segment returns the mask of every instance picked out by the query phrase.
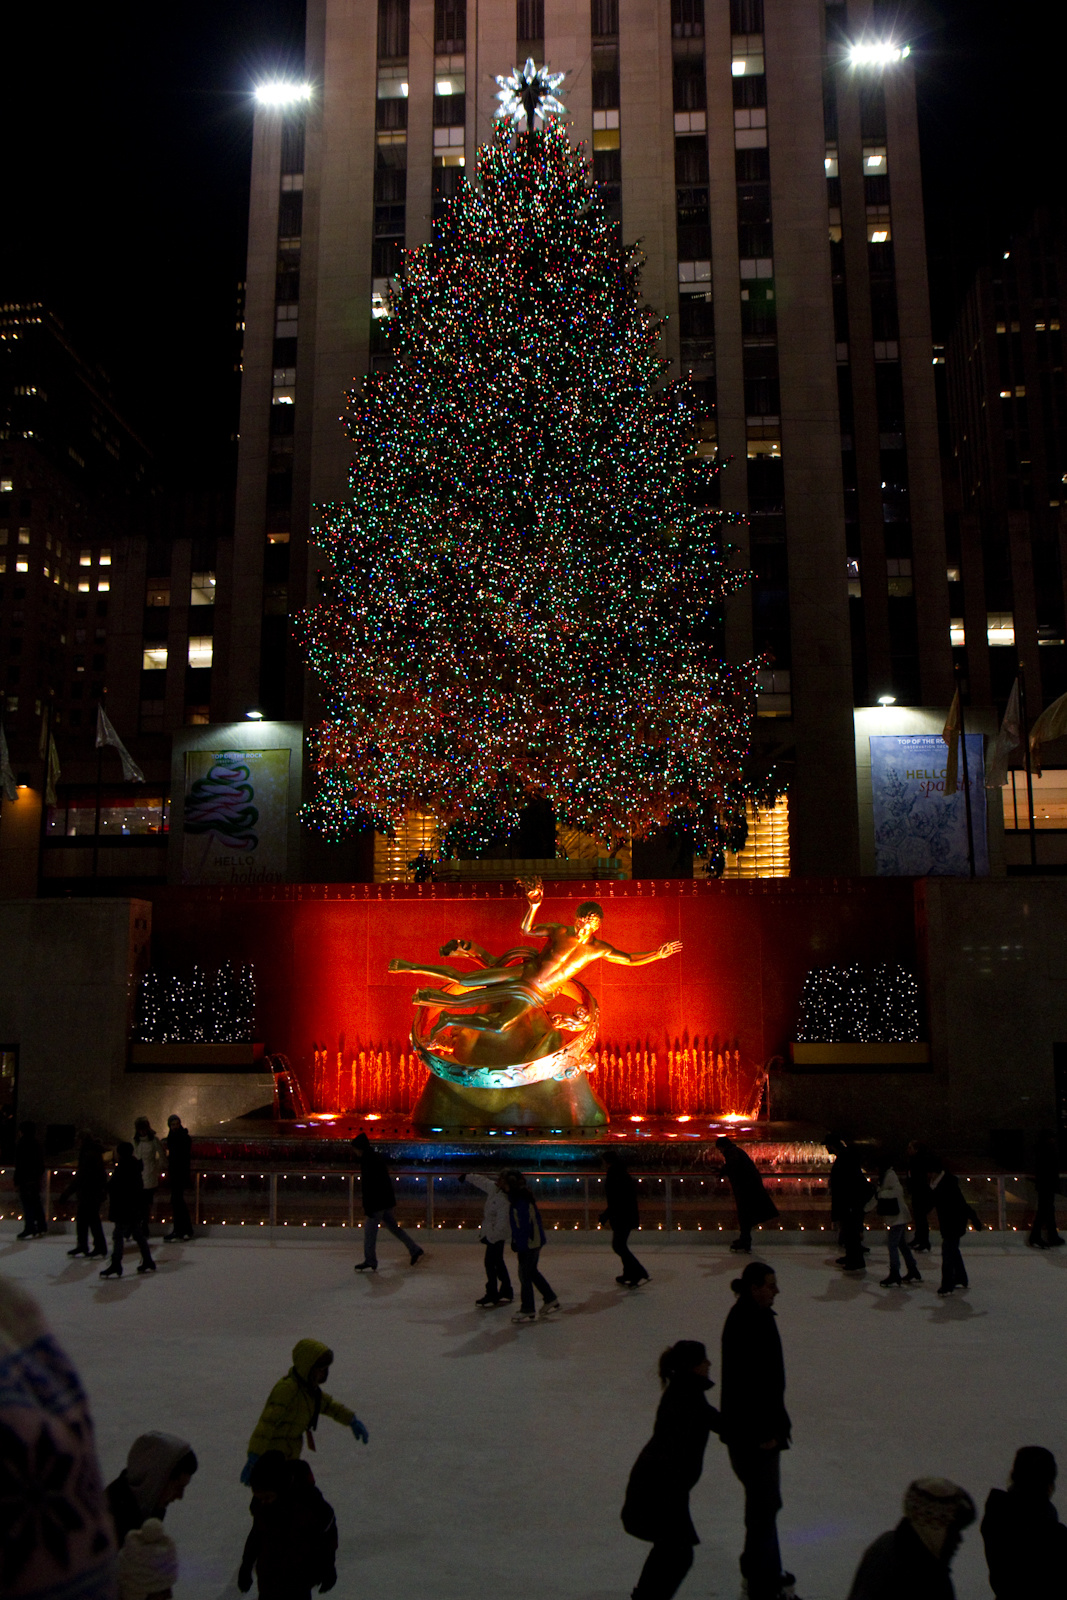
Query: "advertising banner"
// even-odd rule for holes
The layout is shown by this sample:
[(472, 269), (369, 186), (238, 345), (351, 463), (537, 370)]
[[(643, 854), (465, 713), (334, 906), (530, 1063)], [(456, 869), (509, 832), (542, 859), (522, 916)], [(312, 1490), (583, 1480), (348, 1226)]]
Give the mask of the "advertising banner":
[(286, 872), (290, 749), (185, 752), (184, 827), (182, 846), (182, 882), (188, 884), (225, 884), (246, 886), (283, 880)]
[[(939, 735), (888, 735), (870, 737), (876, 873), (885, 876), (968, 875), (969, 869), (962, 749), (958, 766), (958, 793), (945, 796), (948, 748)], [(989, 874), (982, 734), (967, 734), (966, 743), (976, 874)]]

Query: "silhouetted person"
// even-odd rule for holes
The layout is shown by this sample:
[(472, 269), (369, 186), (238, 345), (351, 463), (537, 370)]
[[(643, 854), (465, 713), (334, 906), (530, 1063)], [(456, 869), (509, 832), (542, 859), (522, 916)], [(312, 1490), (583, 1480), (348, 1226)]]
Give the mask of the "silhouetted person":
[(1047, 1130), (1038, 1135), (1035, 1152), (1034, 1175), (1037, 1203), (1034, 1219), (1028, 1243), (1039, 1248), (1050, 1248), (1064, 1245), (1065, 1241), (1057, 1230), (1056, 1215), (1056, 1198), (1060, 1181), (1058, 1141), (1055, 1134)]
[(907, 1147), (907, 1173), (913, 1224), (913, 1236), (909, 1243), (914, 1252), (929, 1252), (931, 1248), (929, 1229), (929, 1213), (933, 1204), (929, 1186), (931, 1152), (925, 1143), (912, 1140)]
[(425, 1252), (398, 1224), (395, 1215), (395, 1192), (385, 1156), (374, 1148), (364, 1131), (351, 1141), (359, 1152), (361, 1201), (365, 1215), (364, 1232), (364, 1259), (354, 1267), (356, 1271), (377, 1271), (376, 1239), (379, 1227), (383, 1226), (407, 1248), (411, 1265), (415, 1265)]
[(168, 1116), (168, 1133), (164, 1141), (167, 1152), (167, 1179), (170, 1193), (171, 1211), (171, 1231), (163, 1237), (169, 1242), (190, 1240), (194, 1237), (192, 1224), (185, 1198), (185, 1191), (192, 1183), (191, 1161), (192, 1145), (191, 1136), (176, 1114)]
[(830, 1175), (831, 1220), (838, 1225), (844, 1255), (835, 1263), (846, 1271), (862, 1271), (865, 1265), (863, 1248), (864, 1210), (872, 1189), (863, 1170), (861, 1158), (854, 1145), (837, 1135), (831, 1135), (826, 1142), (827, 1149), (835, 1157)]
[(606, 1168), (606, 1208), (600, 1219), (602, 1223), (606, 1220), (612, 1231), (611, 1249), (620, 1259), (622, 1270), (615, 1282), (630, 1288), (636, 1288), (643, 1282), (650, 1281), (650, 1274), (628, 1248), (629, 1235), (639, 1226), (638, 1184), (627, 1168), (619, 1151), (609, 1149), (604, 1156)]
[(937, 1214), (939, 1231), (941, 1235), (942, 1281), (937, 1293), (943, 1297), (950, 1294), (958, 1287), (967, 1288), (969, 1284), (959, 1244), (971, 1224), (976, 1230), (982, 1229), (982, 1223), (973, 1209), (964, 1199), (957, 1177), (945, 1169), (937, 1158), (933, 1156), (930, 1186), (933, 1207)]
[(521, 1293), (520, 1310), (512, 1316), (512, 1323), (536, 1322), (537, 1316), (534, 1307), (534, 1288), (542, 1294), (541, 1315), (546, 1318), (560, 1311), (560, 1303), (554, 1291), (539, 1269), (539, 1256), (547, 1240), (539, 1209), (522, 1173), (509, 1173), (509, 1218), (513, 1251), (517, 1254)]
[(772, 1220), (780, 1214), (766, 1190), (757, 1166), (744, 1150), (734, 1141), (725, 1136), (716, 1138), (716, 1146), (723, 1160), (725, 1173), (731, 1187), (737, 1213), (739, 1236), (730, 1246), (732, 1251), (746, 1253), (751, 1252), (753, 1228)]
[(121, 1548), (130, 1529), (141, 1527), (147, 1518), (164, 1519), (168, 1504), (183, 1498), (185, 1490), (198, 1468), (197, 1458), (188, 1442), (176, 1436), (161, 1432), (151, 1432), (139, 1436), (130, 1448), (126, 1467), (106, 1489), (108, 1505), (115, 1529), (117, 1545)]
[(1051, 1498), (1055, 1488), (1057, 1466), (1053, 1454), (1040, 1446), (1022, 1447), (1016, 1454), (1007, 1491), (994, 1488), (989, 1494), (981, 1527), (991, 1588), (997, 1600), (1063, 1600), (1067, 1594), (1067, 1527), (1061, 1524)]
[(460, 1174), (460, 1181), (468, 1183), (486, 1195), (482, 1224), (481, 1241), (484, 1245), (485, 1293), (474, 1303), (483, 1310), (513, 1303), (514, 1293), (506, 1262), (506, 1248), (510, 1238), (510, 1204), (508, 1192), (508, 1172), (501, 1172), (492, 1177), (478, 1174)]
[(156, 1135), (147, 1117), (140, 1117), (135, 1120), (133, 1152), (142, 1165), (142, 1212), (145, 1234), (149, 1232), (152, 1220), (153, 1203), (166, 1161), (166, 1151), (162, 1142)]
[[(105, 1258), (107, 1254), (106, 1238), (100, 1217), (101, 1207), (107, 1196), (107, 1176), (101, 1144), (87, 1131), (81, 1138), (77, 1165), (73, 1178), (60, 1197), (60, 1204), (64, 1203), (73, 1195), (77, 1196), (75, 1213), (76, 1247), (66, 1253), (71, 1257)], [(89, 1247), (89, 1234), (92, 1233), (92, 1251)]]
[(336, 1585), (337, 1528), (334, 1512), (317, 1487), (309, 1465), (301, 1460), (289, 1460), (278, 1451), (268, 1451), (258, 1459), (250, 1473), (252, 1527), (245, 1544), (238, 1580), (239, 1591), (248, 1593), (255, 1572), (260, 1600), (309, 1600), (313, 1586), (325, 1593)]
[(791, 1445), (791, 1422), (784, 1403), (785, 1382), (784, 1361), (773, 1305), (779, 1291), (774, 1271), (764, 1263), (750, 1262), (731, 1286), (737, 1298), (723, 1325), (722, 1343), (720, 1436), (729, 1449), (731, 1468), (744, 1487), (746, 1541), (739, 1565), (751, 1600), (773, 1600), (792, 1593), (793, 1575), (782, 1571), (776, 1521), (780, 1505), (780, 1454)]
[(135, 1157), (131, 1143), (121, 1141), (116, 1148), (116, 1163), (108, 1184), (109, 1220), (113, 1225), (112, 1257), (108, 1267), (100, 1273), (103, 1278), (122, 1277), (122, 1262), (125, 1239), (133, 1239), (140, 1248), (141, 1260), (137, 1270), (140, 1275), (157, 1270), (150, 1252), (144, 1220), (141, 1162)]
[(975, 1505), (965, 1490), (945, 1479), (927, 1478), (915, 1480), (904, 1494), (904, 1517), (897, 1527), (881, 1536), (864, 1552), (849, 1594), (849, 1600), (953, 1600), (954, 1592), (950, 1574), (951, 1563), (965, 1529), (975, 1520)]
[(47, 1224), (42, 1202), (41, 1191), (45, 1168), (44, 1154), (37, 1137), (35, 1124), (27, 1121), (20, 1124), (20, 1133), (15, 1152), (14, 1169), (14, 1184), (19, 1195), (24, 1227), (16, 1237), (21, 1240), (33, 1238), (47, 1234)]
[(671, 1600), (693, 1564), (693, 1547), (700, 1542), (690, 1515), (689, 1494), (701, 1476), (708, 1435), (719, 1430), (719, 1414), (704, 1397), (712, 1385), (706, 1348), (700, 1341), (681, 1340), (660, 1356), (659, 1373), (664, 1390), (657, 1412), (652, 1439), (642, 1449), (631, 1472), (621, 1515), (626, 1532), (652, 1545), (631, 1600)]
[(353, 1412), (323, 1390), (322, 1385), (327, 1381), (334, 1358), (332, 1350), (322, 1342), (312, 1339), (300, 1339), (292, 1349), (292, 1364), (287, 1374), (274, 1384), (249, 1441), (247, 1458), (240, 1482), (248, 1484), (255, 1465), (262, 1455), (279, 1451), (287, 1460), (299, 1459), (305, 1440), (314, 1449), (314, 1435), (322, 1415), (350, 1429), (357, 1442), (368, 1444), (368, 1430)]

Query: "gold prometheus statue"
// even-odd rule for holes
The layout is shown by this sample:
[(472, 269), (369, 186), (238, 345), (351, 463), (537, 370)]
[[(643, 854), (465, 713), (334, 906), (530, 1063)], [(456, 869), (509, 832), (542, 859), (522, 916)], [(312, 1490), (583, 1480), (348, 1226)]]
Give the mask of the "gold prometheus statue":
[[(577, 977), (596, 960), (638, 967), (671, 956), (683, 948), (678, 941), (667, 942), (652, 951), (633, 954), (621, 951), (597, 936), (604, 914), (600, 904), (589, 900), (578, 906), (574, 925), (536, 921), (544, 890), (540, 879), (522, 880), (528, 903), (521, 932), (545, 939), (541, 948), (523, 944), (495, 958), (471, 940), (452, 939), (439, 951), (444, 957), (459, 953), (478, 964), (475, 970), (394, 959), (389, 965), (390, 972), (407, 972), (440, 980), (443, 987), (417, 989), (412, 1001), (419, 1010), (412, 1031), (412, 1044), (427, 1066), (440, 1078), (470, 1087), (496, 1088), (557, 1078), (566, 1079), (591, 1069), (590, 1053), (599, 1024), (596, 1001)], [(574, 1011), (548, 1011), (549, 1003), (562, 997), (574, 1001)]]

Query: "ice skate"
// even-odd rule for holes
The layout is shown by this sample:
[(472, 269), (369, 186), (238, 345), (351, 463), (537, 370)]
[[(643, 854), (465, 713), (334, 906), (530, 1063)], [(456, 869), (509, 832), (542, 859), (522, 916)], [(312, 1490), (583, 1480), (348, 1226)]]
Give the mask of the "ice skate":
[(907, 1273), (903, 1281), (905, 1285), (908, 1285), (922, 1282), (922, 1277), (918, 1270), (912, 1270)]
[(99, 1275), (102, 1279), (113, 1278), (121, 1278), (123, 1274), (122, 1266), (114, 1263), (103, 1270)]
[(903, 1287), (903, 1280), (898, 1273), (892, 1273), (880, 1281), (880, 1286), (884, 1288)]
[(139, 1275), (143, 1275), (153, 1273), (157, 1270), (156, 1265), (153, 1261), (146, 1261), (139, 1264), (136, 1270)]
[(66, 1251), (69, 1258), (87, 1257), (89, 1252), (79, 1247)]
[(417, 1251), (410, 1256), (409, 1263), (410, 1266), (414, 1266), (425, 1257), (426, 1253), (424, 1249), (420, 1247)]
[(555, 1315), (562, 1309), (558, 1298), (550, 1301), (546, 1301), (543, 1305), (540, 1313), (541, 1317), (549, 1317)]
[(537, 1321), (537, 1314), (532, 1311), (528, 1312), (520, 1310), (518, 1313), (513, 1314), (511, 1320), (513, 1324), (533, 1323)]
[(365, 1261), (355, 1264), (354, 1271), (359, 1272), (369, 1271), (374, 1272), (378, 1270), (376, 1262)]

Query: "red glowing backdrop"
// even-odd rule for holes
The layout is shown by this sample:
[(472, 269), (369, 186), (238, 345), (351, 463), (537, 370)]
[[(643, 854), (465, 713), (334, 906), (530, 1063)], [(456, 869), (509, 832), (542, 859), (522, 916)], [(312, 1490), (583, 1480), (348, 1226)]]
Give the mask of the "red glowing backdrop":
[[(811, 966), (889, 961), (917, 969), (912, 885), (906, 880), (787, 879), (724, 883), (648, 881), (549, 885), (542, 913), (544, 920), (570, 921), (578, 901), (593, 896), (605, 905), (602, 937), (623, 950), (644, 952), (674, 938), (683, 941), (682, 955), (638, 969), (603, 963), (589, 969), (585, 978), (601, 1006), (602, 1027), (593, 1086), (614, 1111), (750, 1111), (765, 1062), (788, 1053), (804, 977)], [(410, 1051), (411, 996), (418, 980), (386, 970), (391, 956), (432, 959), (450, 937), (471, 937), (493, 951), (515, 945), (525, 903), (512, 883), (486, 886), (280, 885), (248, 890), (161, 890), (153, 895), (152, 962), (162, 970), (186, 971), (194, 964), (254, 963), (258, 990), (258, 1034), (269, 1051), (287, 1055), (314, 1110), (408, 1110), (425, 1075)]]

